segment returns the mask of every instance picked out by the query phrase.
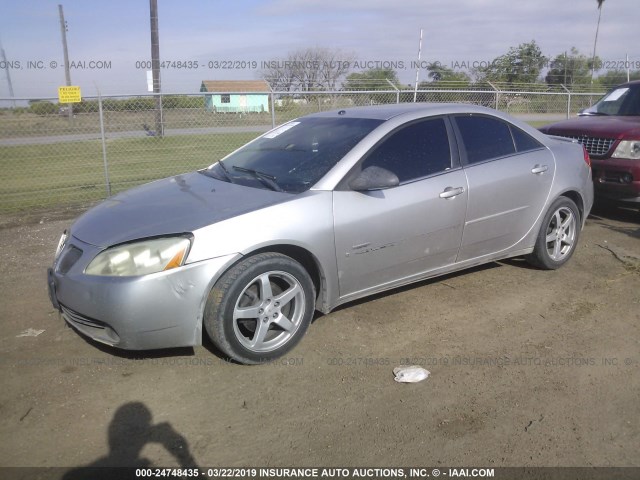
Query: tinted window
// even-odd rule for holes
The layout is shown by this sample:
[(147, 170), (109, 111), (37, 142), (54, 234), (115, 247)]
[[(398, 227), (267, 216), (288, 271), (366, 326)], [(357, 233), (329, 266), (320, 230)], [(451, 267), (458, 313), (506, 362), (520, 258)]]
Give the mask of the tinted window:
[(461, 135), (467, 155), (467, 162), (471, 164), (515, 153), (514, 143), (508, 125), (502, 121), (491, 117), (481, 116), (461, 116), (454, 117)]
[(451, 156), (446, 126), (443, 118), (437, 118), (414, 123), (395, 132), (375, 148), (363, 163), (362, 169), (371, 166), (378, 166), (391, 171), (397, 175), (401, 183), (441, 172), (451, 167)]
[(516, 127), (511, 126), (511, 130), (516, 147), (518, 152), (523, 152), (538, 149), (543, 147), (543, 145), (535, 139), (526, 133)]

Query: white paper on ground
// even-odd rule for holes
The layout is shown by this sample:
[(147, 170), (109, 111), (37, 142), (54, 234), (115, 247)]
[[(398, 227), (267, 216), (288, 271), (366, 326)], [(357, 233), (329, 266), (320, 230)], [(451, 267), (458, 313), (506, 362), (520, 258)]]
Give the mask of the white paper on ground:
[(23, 337), (36, 337), (45, 331), (46, 330), (38, 330), (31, 328), (30, 328), (26, 330), (16, 336), (16, 338)]
[(419, 366), (403, 366), (394, 368), (393, 372), (395, 376), (394, 381), (401, 383), (416, 383), (426, 379), (430, 375), (429, 371)]

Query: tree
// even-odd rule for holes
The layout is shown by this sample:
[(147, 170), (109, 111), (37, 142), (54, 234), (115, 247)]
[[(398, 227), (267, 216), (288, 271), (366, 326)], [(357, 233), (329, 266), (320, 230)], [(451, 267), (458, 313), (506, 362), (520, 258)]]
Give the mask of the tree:
[[(548, 85), (561, 85), (570, 86), (578, 84), (587, 84), (589, 81), (589, 73), (592, 67), (592, 60), (585, 55), (580, 53), (575, 47), (571, 47), (570, 54), (566, 52), (555, 57), (550, 63), (550, 69), (546, 75), (545, 80)], [(596, 58), (596, 65), (600, 64), (600, 59)]]
[[(390, 90), (401, 87), (395, 70), (388, 68), (376, 68), (360, 72), (350, 74), (346, 77), (346, 81), (343, 85), (343, 90), (352, 91)], [(354, 99), (357, 103), (362, 103), (362, 99), (367, 103), (387, 103), (396, 101), (396, 95), (392, 96), (388, 93), (375, 94), (374, 92)]]
[(398, 79), (397, 74), (393, 69), (376, 68), (356, 73), (352, 73), (347, 76), (343, 88), (350, 91), (361, 90), (384, 90), (393, 89), (392, 85), (398, 87), (400, 83)]
[(270, 60), (266, 62), (267, 66), (261, 73), (262, 78), (268, 82), (272, 89), (279, 91), (300, 91), (307, 92), (312, 91), (335, 90), (339, 82), (349, 70), (353, 56), (340, 51), (317, 47), (299, 50), (289, 53), (285, 59)]
[(521, 44), (517, 47), (511, 47), (507, 53), (496, 58), (488, 65), (478, 68), (474, 72), (480, 81), (500, 82), (509, 83), (534, 83), (538, 78), (542, 69), (545, 65), (547, 60), (534, 40), (530, 42)]
[[(441, 63), (436, 61), (429, 64), (427, 68), (429, 78), (434, 82), (456, 82), (468, 84), (471, 80), (468, 74), (464, 72), (457, 72), (450, 68), (446, 67)], [(425, 82), (421, 82), (417, 88), (430, 88), (429, 83), (424, 86)]]
[[(427, 68), (428, 72), (428, 76), (433, 81), (423, 81), (418, 84), (418, 92), (415, 100), (422, 102), (464, 102), (469, 96), (464, 93), (453, 93), (449, 91), (444, 92), (434, 91), (433, 90), (446, 90), (457, 87), (469, 85), (471, 78), (464, 72), (456, 72), (449, 68), (444, 66), (438, 62), (433, 62)], [(403, 95), (404, 101), (413, 101), (407, 99), (407, 95)], [(450, 85), (450, 82), (456, 82), (456, 85)], [(431, 92), (424, 92), (424, 90), (432, 90)]]
[(46, 115), (55, 114), (59, 112), (59, 105), (48, 101), (42, 100), (29, 100), (29, 111), (37, 115)]
[[(603, 75), (597, 77), (597, 83), (608, 89), (620, 84), (627, 82), (627, 74), (626, 70), (609, 70)], [(640, 70), (630, 71), (629, 80), (640, 80)]]

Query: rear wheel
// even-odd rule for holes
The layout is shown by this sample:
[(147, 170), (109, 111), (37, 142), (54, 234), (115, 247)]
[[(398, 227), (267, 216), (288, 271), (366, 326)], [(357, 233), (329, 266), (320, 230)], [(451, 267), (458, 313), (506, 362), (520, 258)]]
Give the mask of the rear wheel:
[(578, 208), (572, 200), (566, 197), (558, 197), (553, 203), (545, 216), (533, 251), (528, 257), (528, 261), (539, 268), (548, 269), (557, 269), (566, 263), (574, 253), (578, 241), (580, 230), (580, 218)]
[(216, 347), (232, 359), (245, 364), (258, 364), (280, 357), (292, 349), (302, 338), (313, 316), (315, 300), (315, 294), (313, 282), (304, 267), (290, 257), (277, 253), (263, 253), (242, 260), (223, 275), (210, 292), (205, 309), (204, 323), (206, 330)]

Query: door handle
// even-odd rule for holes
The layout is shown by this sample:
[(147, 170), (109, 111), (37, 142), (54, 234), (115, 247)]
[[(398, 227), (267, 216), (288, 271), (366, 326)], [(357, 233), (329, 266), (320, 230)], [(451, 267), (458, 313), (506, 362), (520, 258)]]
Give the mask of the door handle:
[(447, 187), (444, 191), (439, 194), (439, 198), (449, 199), (453, 198), (465, 192), (463, 187), (454, 188), (452, 187)]
[(545, 172), (548, 170), (548, 166), (546, 165), (541, 165), (537, 164), (532, 168), (531, 172), (534, 174), (540, 174)]

